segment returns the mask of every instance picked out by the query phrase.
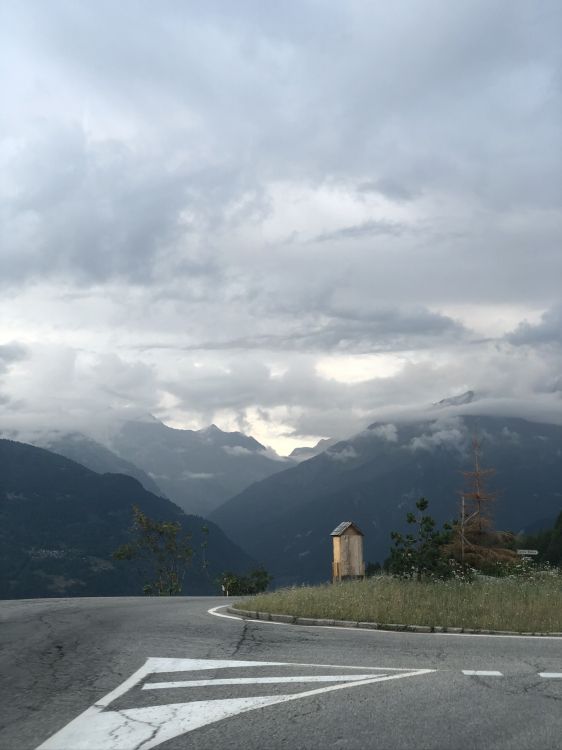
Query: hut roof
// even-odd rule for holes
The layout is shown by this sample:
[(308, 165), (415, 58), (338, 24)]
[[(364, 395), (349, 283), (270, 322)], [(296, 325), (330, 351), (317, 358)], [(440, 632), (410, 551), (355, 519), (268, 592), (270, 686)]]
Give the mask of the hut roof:
[(348, 529), (352, 527), (356, 532), (362, 536), (364, 536), (363, 532), (359, 529), (357, 525), (351, 521), (346, 521), (341, 523), (331, 532), (331, 536), (340, 536)]

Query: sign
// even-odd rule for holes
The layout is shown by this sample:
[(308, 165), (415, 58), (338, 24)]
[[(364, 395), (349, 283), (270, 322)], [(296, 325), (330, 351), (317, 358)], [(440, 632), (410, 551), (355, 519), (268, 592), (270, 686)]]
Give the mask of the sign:
[(528, 549), (518, 549), (516, 553), (520, 556), (534, 556), (538, 555), (538, 550)]

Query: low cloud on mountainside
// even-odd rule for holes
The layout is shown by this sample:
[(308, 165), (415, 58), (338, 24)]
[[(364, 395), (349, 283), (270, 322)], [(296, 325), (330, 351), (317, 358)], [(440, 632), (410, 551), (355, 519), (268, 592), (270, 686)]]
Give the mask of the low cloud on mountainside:
[(159, 7), (137, 2), (48, 3), (25, 0), (4, 9), (0, 33), (6, 116), (0, 125), (0, 289), (0, 425), (30, 429), (103, 423), (109, 413), (151, 413), (175, 426), (195, 428), (214, 422), (224, 429), (241, 429), (284, 452), (322, 436), (352, 434), (383, 413), (412, 409), (473, 388), (485, 406), (559, 417), (562, 391), (561, 281), (560, 29), (562, 10), (555, 0), (397, 2), (391, 6), (291, 1), (280, 4), (211, 2), (198, 6), (172, 0)]

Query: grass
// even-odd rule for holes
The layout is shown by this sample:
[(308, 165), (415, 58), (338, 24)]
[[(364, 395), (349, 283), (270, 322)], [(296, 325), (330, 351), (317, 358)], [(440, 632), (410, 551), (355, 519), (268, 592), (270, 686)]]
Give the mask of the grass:
[(550, 573), (528, 580), (517, 578), (481, 579), (471, 584), (456, 580), (444, 582), (438, 581), (417, 582), (384, 576), (333, 585), (329, 584), (288, 588), (256, 596), (237, 603), (237, 607), (257, 611), (305, 617), (391, 624), (421, 625), (524, 632), (562, 632), (562, 574)]

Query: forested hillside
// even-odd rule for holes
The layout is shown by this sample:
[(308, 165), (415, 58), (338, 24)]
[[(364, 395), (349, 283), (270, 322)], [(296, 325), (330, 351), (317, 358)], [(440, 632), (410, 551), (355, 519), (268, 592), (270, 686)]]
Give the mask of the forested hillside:
[[(132, 562), (117, 562), (112, 559), (112, 552), (129, 539), (133, 505), (137, 505), (149, 516), (158, 520), (178, 521), (184, 529), (192, 534), (193, 562), (186, 578), (183, 593), (214, 593), (217, 589), (214, 580), (224, 569), (247, 570), (253, 565), (251, 559), (228, 539), (217, 526), (200, 517), (186, 515), (170, 501), (146, 491), (138, 481), (128, 476), (116, 474), (98, 474), (57, 454), (22, 443), (0, 440), (0, 561), (2, 572), (0, 596), (4, 598), (74, 595), (111, 595), (142, 594), (143, 581)], [(205, 552), (209, 569), (202, 570), (203, 552), (201, 546), (207, 538), (203, 526), (209, 526), (208, 547)]]

